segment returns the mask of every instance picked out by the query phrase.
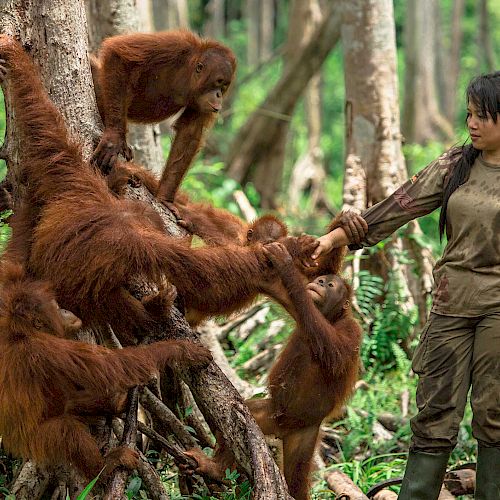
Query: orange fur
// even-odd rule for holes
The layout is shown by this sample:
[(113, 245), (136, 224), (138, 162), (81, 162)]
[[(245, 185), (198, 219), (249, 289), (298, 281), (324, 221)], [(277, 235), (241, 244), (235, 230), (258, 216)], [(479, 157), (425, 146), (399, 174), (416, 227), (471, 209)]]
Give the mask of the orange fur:
[(73, 464), (89, 479), (96, 476), (106, 464), (108, 473), (118, 465), (132, 464), (135, 456), (129, 449), (118, 448), (105, 458), (101, 456), (97, 443), (90, 433), (83, 416), (114, 414), (122, 413), (127, 390), (134, 386), (146, 384), (156, 372), (167, 364), (178, 363), (197, 366), (209, 364), (211, 357), (209, 351), (200, 345), (180, 340), (161, 341), (150, 346), (131, 347), (120, 350), (112, 350), (63, 338), (65, 325), (74, 325), (74, 315), (58, 308), (54, 294), (48, 283), (28, 278), (19, 264), (3, 262), (0, 286), (0, 431), (5, 449), (18, 457), (30, 458), (43, 465)]
[[(312, 459), (322, 422), (326, 417), (336, 415), (353, 390), (358, 374), (361, 328), (353, 317), (349, 302), (352, 291), (345, 281), (334, 275), (318, 277), (314, 281), (317, 287), (320, 282), (325, 290), (325, 300), (317, 307), (304, 286), (303, 277), (291, 264), (291, 257), (282, 251), (272, 259), (290, 299), (297, 324), (286, 345), (270, 371), (268, 382), (270, 395), (268, 399), (246, 401), (263, 434), (277, 436), (283, 440), (284, 475), (291, 495), (297, 500), (307, 500), (309, 496), (309, 481)], [(234, 463), (234, 455), (220, 440), (214, 459), (209, 459), (197, 448), (186, 453), (198, 462), (197, 471), (221, 480), (224, 471)], [(340, 283), (339, 290), (327, 288), (329, 281)]]
[(113, 164), (120, 153), (129, 161), (133, 156), (126, 142), (126, 119), (142, 123), (156, 123), (176, 114), (184, 107), (184, 110), (174, 125), (176, 134), (157, 192), (159, 199), (167, 203), (172, 203), (178, 187), (197, 152), (201, 148), (204, 129), (211, 127), (221, 106), (224, 93), (233, 80), (237, 62), (232, 51), (217, 41), (200, 38), (190, 31), (179, 30), (150, 34), (137, 33), (112, 37), (105, 40), (100, 49), (98, 58), (92, 58), (92, 63), (98, 106), (105, 125), (105, 131), (93, 157), (106, 173)]
[(161, 218), (147, 205), (137, 201), (118, 198), (109, 191), (105, 178), (100, 175), (83, 159), (80, 145), (70, 137), (60, 114), (48, 98), (32, 63), (19, 44), (4, 34), (0, 38), (0, 56), (7, 61), (9, 90), (18, 126), (24, 140), (22, 154), (23, 173), (29, 182), (25, 200), (12, 219), (13, 237), (6, 254), (25, 263), (29, 271), (53, 284), (59, 304), (80, 316), (85, 326), (111, 325), (123, 343), (131, 343), (147, 329), (150, 323), (156, 321), (140, 301), (125, 290), (133, 277), (140, 276), (154, 283), (161, 284), (165, 277), (175, 285), (187, 308), (195, 312), (198, 320), (209, 315), (230, 313), (244, 306), (262, 290), (262, 284), (269, 277), (269, 268), (261, 246), (242, 247), (237, 245), (192, 249), (182, 241), (165, 235)]

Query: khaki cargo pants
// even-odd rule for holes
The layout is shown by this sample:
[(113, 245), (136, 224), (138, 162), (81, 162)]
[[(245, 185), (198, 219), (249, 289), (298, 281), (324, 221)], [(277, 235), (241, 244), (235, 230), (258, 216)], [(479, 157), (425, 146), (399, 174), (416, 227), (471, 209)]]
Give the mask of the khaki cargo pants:
[(415, 353), (412, 368), (419, 376), (417, 391), (417, 404), (419, 412), (411, 421), (411, 428), (413, 433), (411, 450), (435, 453), (451, 450), (456, 444), (459, 425), (462, 420), (469, 390), (472, 386), (470, 399), (473, 412), (472, 430), (475, 438), (483, 445), (489, 447), (500, 447), (500, 313), (495, 313), (485, 316), (470, 318), (451, 317), (431, 313), (422, 333), (420, 343)]

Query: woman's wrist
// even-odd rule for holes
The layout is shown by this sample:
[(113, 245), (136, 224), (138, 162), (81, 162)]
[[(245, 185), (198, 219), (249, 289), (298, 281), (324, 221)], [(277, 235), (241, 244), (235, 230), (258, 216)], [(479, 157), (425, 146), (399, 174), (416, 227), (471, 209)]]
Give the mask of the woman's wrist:
[(312, 258), (315, 259), (322, 255), (326, 254), (335, 249), (347, 245), (351, 242), (343, 228), (339, 227), (326, 234), (318, 238), (319, 244), (317, 248), (313, 253)]
[(331, 246), (330, 250), (344, 246), (350, 244), (351, 242), (346, 232), (343, 227), (338, 227), (329, 233), (330, 238)]

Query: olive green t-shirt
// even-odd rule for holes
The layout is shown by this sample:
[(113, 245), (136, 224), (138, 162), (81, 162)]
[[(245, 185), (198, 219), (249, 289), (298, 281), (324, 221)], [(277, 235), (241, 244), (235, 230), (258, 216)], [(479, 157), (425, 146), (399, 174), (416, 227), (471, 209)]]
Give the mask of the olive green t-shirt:
[[(487, 164), (480, 156), (472, 167), (469, 179), (452, 194), (448, 202), (447, 213), (447, 225), (448, 241), (442, 257), (436, 264), (434, 270), (433, 312), (438, 314), (463, 317), (472, 317), (500, 311), (500, 165)], [(429, 213), (441, 206), (447, 175), (457, 160), (457, 148), (444, 154), (401, 186), (390, 196), (362, 214), (370, 227), (362, 245), (371, 246), (388, 236), (410, 220)]]

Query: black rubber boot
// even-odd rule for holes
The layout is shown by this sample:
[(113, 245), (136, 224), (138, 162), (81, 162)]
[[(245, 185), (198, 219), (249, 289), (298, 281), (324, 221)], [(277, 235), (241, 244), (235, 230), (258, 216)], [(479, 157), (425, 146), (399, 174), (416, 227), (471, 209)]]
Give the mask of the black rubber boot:
[(439, 495), (443, 481), (449, 457), (449, 452), (435, 454), (410, 451), (398, 500), (436, 500)]
[(500, 500), (500, 448), (490, 448), (479, 445), (478, 448), (477, 458), (476, 477), (475, 500)]

